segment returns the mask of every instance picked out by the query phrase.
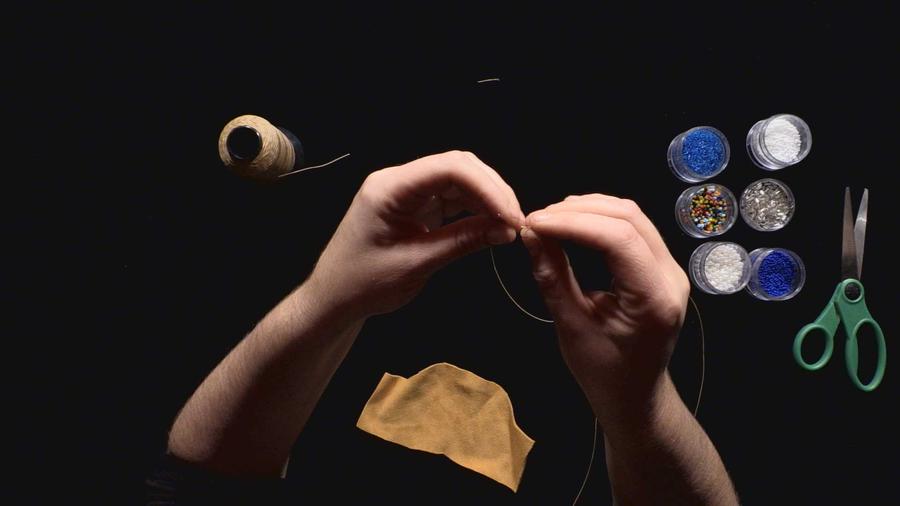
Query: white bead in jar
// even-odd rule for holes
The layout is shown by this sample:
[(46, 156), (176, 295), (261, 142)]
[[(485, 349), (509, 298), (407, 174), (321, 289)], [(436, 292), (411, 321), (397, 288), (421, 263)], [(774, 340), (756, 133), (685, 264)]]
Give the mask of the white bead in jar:
[(754, 124), (749, 131), (746, 140), (747, 153), (755, 165), (766, 170), (778, 170), (798, 163), (806, 157), (811, 149), (812, 139), (810, 128), (805, 121), (798, 117), (790, 114), (777, 114)]
[(692, 254), (689, 263), (689, 275), (693, 283), (698, 289), (711, 294), (730, 294), (738, 292), (746, 286), (750, 276), (750, 261), (749, 256), (745, 249), (736, 243), (712, 241), (700, 245)]

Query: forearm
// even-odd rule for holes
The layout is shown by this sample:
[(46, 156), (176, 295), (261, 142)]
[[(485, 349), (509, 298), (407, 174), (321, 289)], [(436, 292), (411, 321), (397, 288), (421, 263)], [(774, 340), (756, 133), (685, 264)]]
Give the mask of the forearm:
[(180, 458), (222, 473), (241, 476), (276, 476), (280, 474), (291, 448), (332, 376), (350, 348), (363, 323), (363, 318), (349, 317), (311, 282), (307, 281), (275, 307), (256, 327), (213, 371), (198, 388), (177, 417), (169, 436), (169, 452)]
[(605, 421), (607, 467), (614, 495), (619, 506), (668, 504), (677, 505), (734, 505), (738, 503), (737, 497), (720, 457), (709, 438), (679, 397), (669, 377), (666, 373), (643, 418), (626, 420)]

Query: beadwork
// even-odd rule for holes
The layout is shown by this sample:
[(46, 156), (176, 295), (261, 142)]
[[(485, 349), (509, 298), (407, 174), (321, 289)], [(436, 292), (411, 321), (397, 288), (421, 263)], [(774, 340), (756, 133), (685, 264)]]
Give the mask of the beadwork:
[(689, 214), (691, 220), (696, 228), (707, 234), (719, 232), (723, 230), (727, 222), (732, 211), (729, 207), (728, 202), (726, 198), (717, 186), (712, 185), (704, 186), (691, 197)]

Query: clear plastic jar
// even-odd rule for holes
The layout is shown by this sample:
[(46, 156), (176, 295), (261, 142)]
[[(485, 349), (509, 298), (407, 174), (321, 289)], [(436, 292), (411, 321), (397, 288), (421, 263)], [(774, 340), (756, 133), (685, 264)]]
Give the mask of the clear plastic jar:
[(812, 139), (810, 128), (801, 118), (790, 114), (777, 114), (754, 124), (749, 131), (746, 140), (747, 152), (754, 164), (766, 170), (778, 170), (797, 163), (804, 159), (811, 149)]
[(778, 230), (786, 226), (793, 216), (796, 205), (796, 200), (791, 190), (784, 182), (770, 178), (765, 178), (749, 184), (742, 193), (740, 200), (740, 213), (746, 224), (757, 231), (773, 231)]
[(709, 126), (699, 126), (690, 129), (676, 136), (670, 143), (667, 153), (668, 166), (678, 178), (686, 182), (700, 182), (715, 176), (724, 170), (730, 158), (730, 148), (726, 137), (718, 130)]
[(802, 288), (805, 282), (806, 274), (804, 264), (798, 255), (792, 251), (781, 248), (757, 248), (749, 253), (750, 263), (750, 276), (746, 289), (750, 294), (761, 300), (774, 301), (786, 300), (795, 296)]
[(750, 258), (745, 249), (736, 243), (711, 241), (703, 244), (696, 248), (689, 261), (689, 275), (694, 285), (704, 292), (712, 294), (732, 294), (745, 288), (750, 278)]
[(686, 234), (697, 238), (714, 237), (722, 234), (732, 227), (737, 218), (738, 206), (734, 194), (724, 186), (712, 182), (688, 188), (678, 197), (675, 208), (676, 220)]

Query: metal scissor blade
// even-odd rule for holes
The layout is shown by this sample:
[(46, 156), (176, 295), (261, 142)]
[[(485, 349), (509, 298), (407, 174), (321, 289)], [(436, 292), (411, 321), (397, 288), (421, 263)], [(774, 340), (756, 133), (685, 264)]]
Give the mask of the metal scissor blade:
[(854, 231), (854, 221), (852, 215), (852, 205), (849, 187), (845, 187), (843, 219), (841, 269), (842, 279), (849, 279), (853, 278), (858, 279), (859, 274), (858, 269)]
[(863, 259), (867, 219), (868, 195), (868, 189), (864, 189), (854, 228), (854, 238), (856, 250), (858, 280), (861, 279), (861, 272), (863, 263)]

